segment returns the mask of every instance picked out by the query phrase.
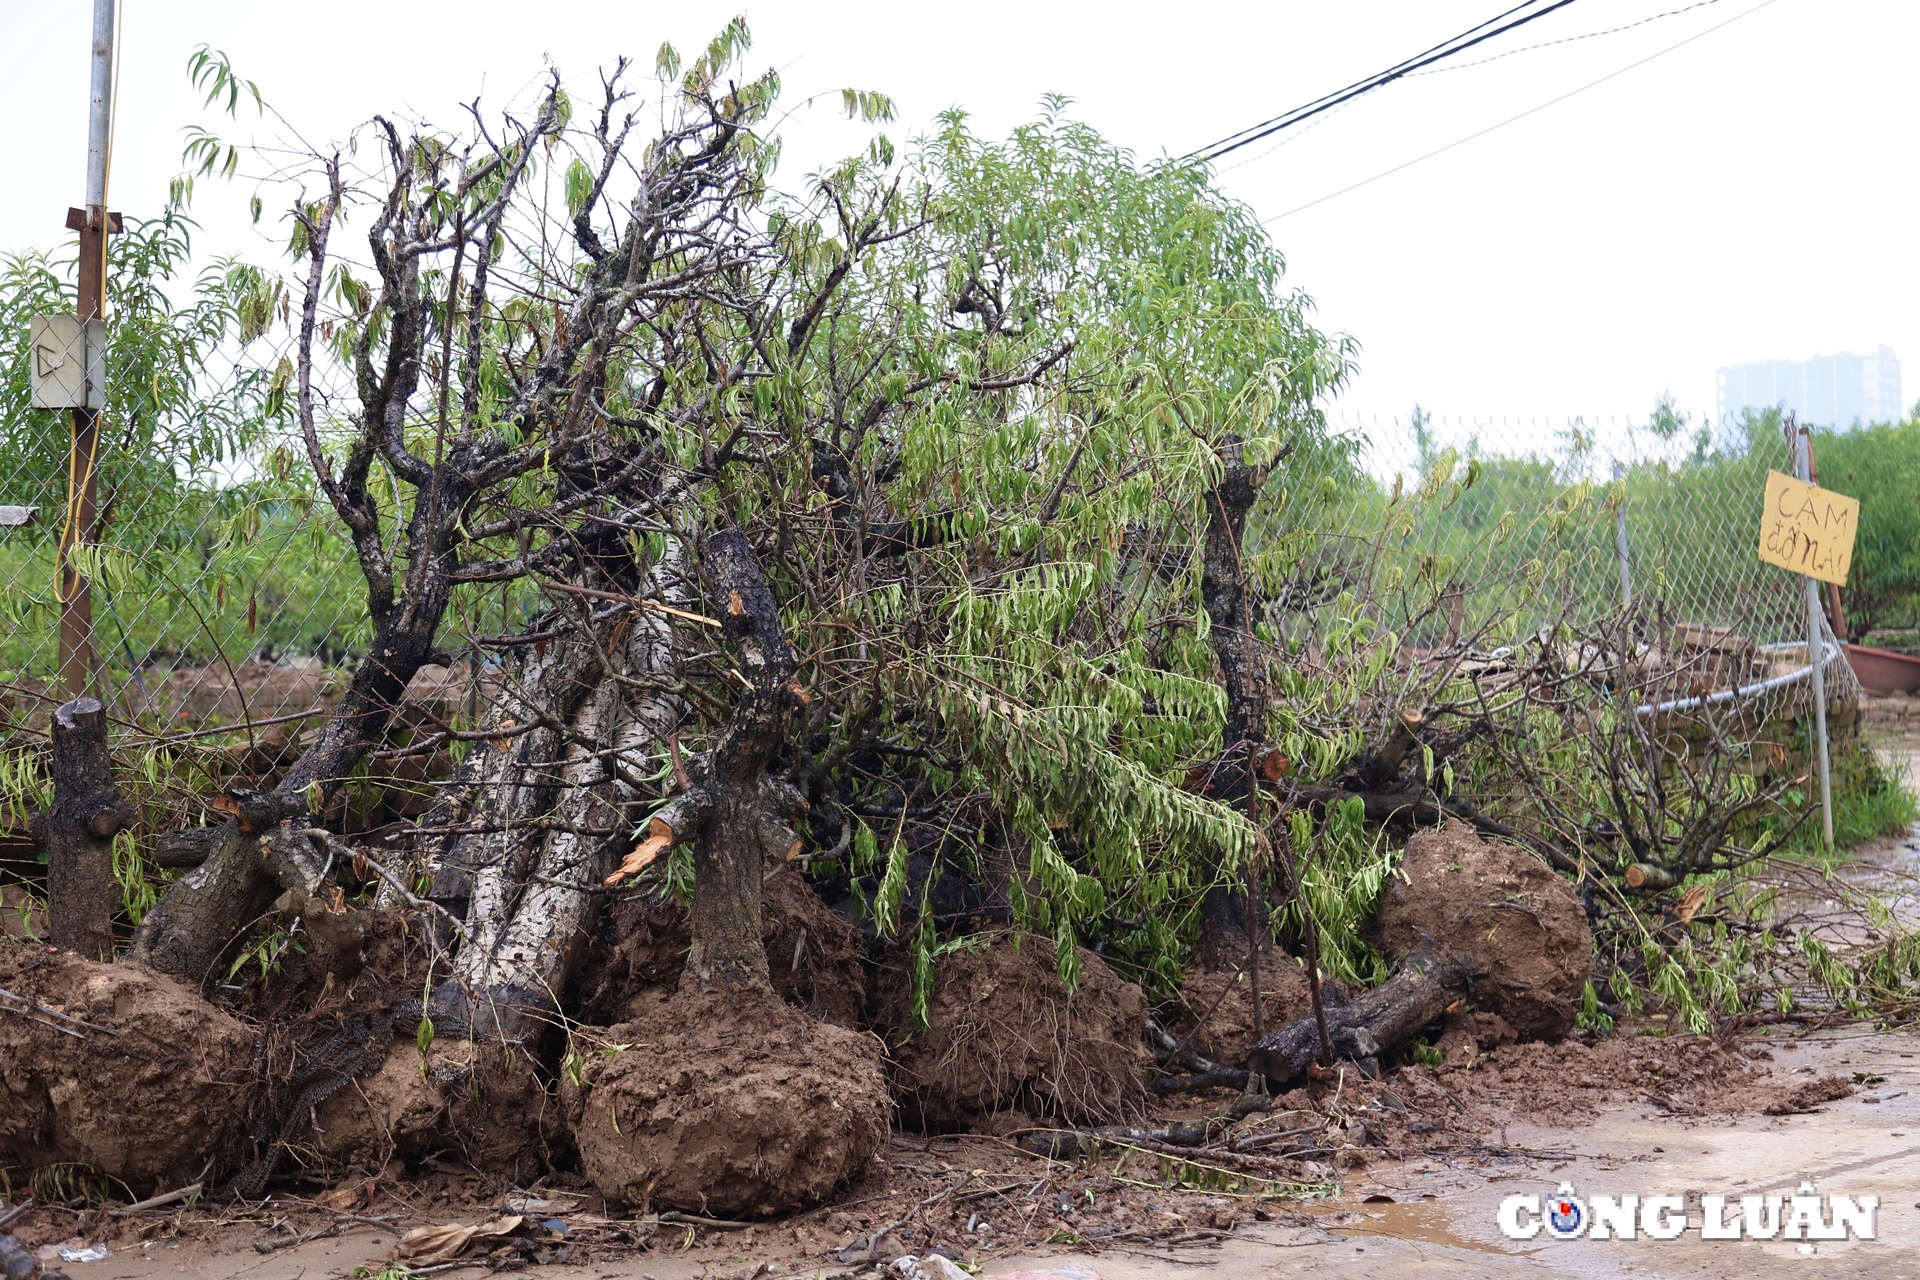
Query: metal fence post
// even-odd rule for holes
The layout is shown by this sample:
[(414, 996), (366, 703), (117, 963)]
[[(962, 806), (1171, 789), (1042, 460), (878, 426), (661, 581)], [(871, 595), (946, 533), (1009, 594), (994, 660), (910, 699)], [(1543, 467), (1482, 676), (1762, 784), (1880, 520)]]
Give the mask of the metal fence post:
[[(88, 578), (73, 563), (74, 551), (95, 541), (97, 517), (97, 477), (101, 436), (100, 410), (92, 406), (97, 398), (89, 393), (84, 404), (73, 409), (66, 508), (60, 540), (57, 585), (61, 610), (59, 630), (59, 681), (68, 699), (89, 695), (98, 665)], [(116, 0), (94, 0), (92, 37), (86, 208), (69, 211), (68, 225), (79, 233), (77, 314), (84, 333), (92, 320), (104, 319), (108, 239), (111, 219), (106, 206), (111, 137)], [(90, 379), (105, 369), (90, 350), (85, 357)]]
[[(1815, 743), (1821, 800), (1824, 847), (1830, 852), (1834, 845), (1829, 746), (1824, 676), (1825, 645), (1822, 633), (1824, 620), (1816, 579), (1806, 575), (1804, 582), (1808, 654), (1815, 729)], [(1811, 444), (1809, 428), (1795, 425), (1790, 417), (1789, 434), (1799, 478), (1811, 484)]]

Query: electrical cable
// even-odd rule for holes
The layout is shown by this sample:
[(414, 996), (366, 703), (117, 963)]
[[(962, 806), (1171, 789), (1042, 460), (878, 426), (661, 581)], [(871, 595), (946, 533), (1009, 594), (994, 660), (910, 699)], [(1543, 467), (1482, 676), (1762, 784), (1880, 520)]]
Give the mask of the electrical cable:
[(1384, 71), (1376, 73), (1277, 116), (1244, 129), (1184, 155), (1181, 160), (1198, 158), (1243, 136), (1285, 120), (1299, 112), (1361, 87), (1430, 54), (1434, 53), (1461, 39), (1526, 8), (1538, 0), (1525, 0), (1525, 2), (1494, 17), (1465, 33), (1453, 37)]
[(1753, 7), (1614, 71), (1471, 134), (1371, 176), (1261, 221), (1261, 225), (1268, 225), (1380, 180), (1489, 134), (1607, 82), (1677, 50), (1773, 4), (1776, 0), (1762, 0)]
[[(1722, 0), (1697, 0), (1682, 7), (1654, 14), (1634, 22), (1517, 48), (1466, 63), (1434, 66), (1409, 73), (1408, 78), (1419, 78), (1487, 65), (1516, 55), (1618, 34), (1719, 3)], [(1348, 99), (1297, 130), (1293, 130), (1273, 145), (1255, 154), (1221, 167), (1217, 172), (1224, 174), (1262, 160), (1335, 118), (1357, 99)]]
[(1695, 0), (1695, 2), (1676, 9), (1667, 10), (1627, 24), (1512, 49), (1467, 63), (1439, 66), (1413, 73), (1413, 78), (1449, 73), (1490, 64), (1515, 55), (1617, 34), (1721, 2), (1721, 0)]
[(1413, 72), (1516, 29), (1571, 4), (1577, 0), (1549, 0), (1543, 6), (1501, 25), (1497, 25), (1529, 5), (1517, 6), (1419, 54), (1353, 84), (1188, 153), (1181, 160), (1204, 159), (1213, 160), (1312, 117), (1352, 99), (1374, 91)]

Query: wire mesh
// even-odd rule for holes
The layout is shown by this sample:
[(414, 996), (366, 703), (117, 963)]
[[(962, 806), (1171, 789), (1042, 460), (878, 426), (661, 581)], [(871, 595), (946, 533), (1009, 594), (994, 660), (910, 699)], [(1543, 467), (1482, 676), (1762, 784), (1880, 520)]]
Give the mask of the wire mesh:
[[(128, 224), (111, 242), (104, 397), (95, 456), (76, 451), (74, 412), (31, 407), (28, 332), (33, 316), (72, 314), (74, 257), (29, 253), (0, 260), (0, 505), (31, 511), (26, 521), (0, 528), (0, 766), (0, 861), (29, 859), (26, 817), (49, 802), (42, 751), (52, 710), (72, 692), (63, 676), (61, 629), (72, 590), (61, 570), (62, 539), (79, 544), (67, 558), (85, 586), (93, 660), (87, 691), (103, 700), (126, 773), (153, 830), (181, 824), (193, 803), (285, 764), (303, 729), (326, 716), (344, 683), (344, 669), (368, 634), (365, 592), (348, 544), (316, 492), (289, 411), (290, 367), (267, 336), (284, 298), (266, 273), (226, 261), (193, 272), (188, 223), (171, 215)], [(81, 513), (73, 503), (91, 467), (98, 500), (91, 538), (78, 537)], [(130, 906), (144, 880), (126, 859)]]
[[(1769, 470), (1793, 471), (1791, 448), (1777, 415), (1755, 415), (1699, 427), (1671, 413), (1642, 423), (1574, 418), (1557, 422), (1487, 418), (1448, 419), (1419, 413), (1397, 420), (1334, 418), (1351, 451), (1352, 471), (1287, 518), (1313, 547), (1293, 577), (1296, 592), (1320, 604), (1342, 595), (1397, 635), (1415, 660), (1496, 663), (1527, 644), (1572, 650), (1624, 620), (1634, 634), (1640, 700), (1673, 709), (1733, 701), (1764, 718), (1809, 710), (1808, 612), (1804, 580), (1757, 558), (1763, 496)], [(1845, 708), (1860, 690), (1823, 615), (1821, 655), (1829, 707)]]
[[(1400, 421), (1333, 419), (1346, 467), (1304, 461), (1269, 510), (1270, 551), (1289, 565), (1269, 610), (1277, 630), (1312, 628), (1350, 612), (1392, 629), (1412, 664), (1496, 672), (1521, 646), (1573, 645), (1632, 614), (1643, 703), (1731, 696), (1768, 714), (1807, 708), (1804, 584), (1756, 558), (1757, 525), (1767, 470), (1790, 468), (1786, 439), (1765, 416), (1699, 429), (1670, 412), (1643, 423), (1438, 418), (1418, 413)], [(270, 275), (224, 263), (185, 281), (186, 233), (165, 218), (116, 237), (96, 538), (73, 558), (90, 585), (97, 692), (122, 740), (223, 750), (272, 728), (283, 747), (333, 706), (371, 635), (366, 590), (349, 541), (316, 483), (290, 409), (292, 367), (271, 344), (285, 340), (288, 297)], [(37, 738), (61, 697), (59, 546), (83, 463), (72, 455), (70, 412), (27, 409), (26, 322), (72, 308), (71, 263), (33, 257), (6, 260), (5, 412), (0, 414), (0, 505), (34, 508), (31, 522), (0, 528), (0, 734)], [(513, 590), (470, 588), (456, 600), (443, 630), (456, 664), (421, 672), (410, 695), (443, 718), (477, 714), (476, 634), (514, 631), (536, 606)], [(1845, 662), (1828, 661), (1828, 698), (1840, 706), (1857, 693)], [(339, 412), (349, 411), (351, 387), (316, 388)]]
[[(1756, 686), (1804, 671), (1807, 616), (1802, 581), (1758, 560), (1755, 549), (1766, 472), (1792, 467), (1784, 438), (1764, 425), (1729, 423), (1713, 434), (1663, 435), (1630, 425), (1419, 417), (1397, 420), (1336, 419), (1356, 467), (1348, 480), (1292, 520), (1317, 537), (1295, 589), (1322, 600), (1344, 591), (1397, 631), (1418, 655), (1460, 648), (1491, 656), (1558, 623), (1595, 624), (1631, 601), (1670, 624), (1674, 649), (1723, 655), (1709, 663), (1721, 689)], [(123, 420), (140, 412), (126, 384), (144, 371), (115, 361), (98, 476), (101, 513), (96, 549), (78, 558), (90, 577), (99, 689), (122, 731), (167, 736), (273, 722), (327, 709), (368, 632), (364, 588), (338, 523), (310, 482), (302, 444), (285, 426), (256, 429), (241, 453), (197, 460), (164, 428), (145, 457), (131, 453)], [(60, 592), (56, 560), (68, 499), (69, 413), (36, 410), (0, 441), (0, 503), (35, 508), (29, 523), (0, 530), (0, 575), (8, 624), (0, 645), (0, 717), (29, 721), (58, 701)], [(1849, 668), (1827, 656), (1828, 698), (1842, 704), (1857, 693)]]

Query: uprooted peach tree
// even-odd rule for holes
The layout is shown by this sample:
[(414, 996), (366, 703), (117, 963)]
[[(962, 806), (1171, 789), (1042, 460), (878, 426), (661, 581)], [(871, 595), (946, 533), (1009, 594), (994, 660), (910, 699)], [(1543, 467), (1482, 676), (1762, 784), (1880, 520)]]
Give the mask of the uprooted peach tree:
[[(666, 49), (644, 94), (620, 64), (588, 106), (552, 84), (533, 109), (450, 132), (374, 119), (343, 151), (314, 156), (293, 211), (284, 390), (311, 479), (312, 511), (350, 548), (364, 585), (367, 639), (318, 733), (140, 847), (180, 867), (113, 965), (13, 944), (0, 953), (0, 1082), (0, 1165), (90, 1167), (137, 1188), (205, 1181), (238, 1193), (451, 1151), (506, 1177), (578, 1168), (614, 1200), (742, 1216), (815, 1203), (861, 1170), (895, 1120), (946, 1128), (1010, 1110), (1065, 1124), (1121, 1118), (1138, 1103), (1153, 1048), (1191, 1083), (1248, 1083), (1149, 1022), (1147, 1007), (1192, 978), (1266, 964), (1263, 992), (1322, 972), (1359, 986), (1387, 975), (1353, 930), (1387, 886), (1385, 830), (1460, 818), (1543, 856), (1499, 859), (1433, 854), (1535, 927), (1527, 955), (1464, 946), (1488, 921), (1387, 901), (1377, 941), (1401, 965), (1391, 981), (1332, 1009), (1298, 1000), (1245, 1061), (1279, 1087), (1320, 1056), (1367, 1057), (1409, 1038), (1468, 990), (1534, 1035), (1566, 1032), (1590, 973), (1587, 918), (1620, 867), (1534, 801), (1490, 817), (1456, 780), (1528, 748), (1455, 664), (1401, 661), (1396, 633), (1355, 594), (1390, 557), (1391, 512), (1373, 544), (1328, 552), (1312, 512), (1370, 487), (1318, 408), (1349, 372), (1350, 344), (1316, 331), (1258, 222), (1191, 165), (1142, 165), (1054, 107), (1002, 143), (980, 141), (958, 114), (900, 156), (884, 136), (792, 195), (774, 189), (776, 77), (739, 78), (747, 33), (734, 23), (684, 71)], [(376, 765), (432, 799), (421, 815), (377, 832), (347, 830), (339, 799)], [(408, 684), (430, 663), (468, 673), (462, 714), (408, 710)], [(1410, 626), (1444, 614), (1446, 582), (1390, 582)], [(1543, 641), (1530, 688), (1605, 685)], [(885, 99), (849, 92), (848, 113), (883, 120)], [(1649, 816), (1656, 845), (1699, 814)], [(1076, 1038), (1051, 1041), (1071, 989)], [(1428, 498), (1472, 484), (1434, 473)]]

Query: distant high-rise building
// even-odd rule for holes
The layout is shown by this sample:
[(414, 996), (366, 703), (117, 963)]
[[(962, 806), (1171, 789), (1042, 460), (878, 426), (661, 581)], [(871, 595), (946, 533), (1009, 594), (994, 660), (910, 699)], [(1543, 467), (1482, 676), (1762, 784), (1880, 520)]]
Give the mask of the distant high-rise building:
[(1718, 412), (1722, 420), (1748, 409), (1761, 410), (1778, 407), (1795, 414), (1801, 422), (1843, 428), (1859, 423), (1894, 421), (1903, 417), (1899, 361), (1890, 347), (1883, 345), (1871, 355), (1836, 354), (1803, 361), (1771, 361), (1724, 367), (1717, 371)]

